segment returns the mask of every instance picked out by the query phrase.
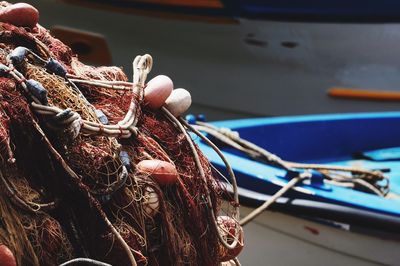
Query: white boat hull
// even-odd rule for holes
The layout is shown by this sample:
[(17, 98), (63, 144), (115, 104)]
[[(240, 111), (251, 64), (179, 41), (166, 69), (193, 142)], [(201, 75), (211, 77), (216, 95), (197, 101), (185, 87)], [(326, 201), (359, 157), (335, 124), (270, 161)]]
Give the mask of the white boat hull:
[[(388, 240), (381, 238), (350, 232), (343, 225), (340, 229), (277, 212), (266, 211), (249, 224), (245, 226), (244, 230), (245, 234), (245, 248), (240, 256), (240, 260), (243, 265), (273, 265), (277, 266), (298, 265), (316, 266), (323, 265), (349, 265), (353, 266), (360, 265), (399, 265), (400, 257), (400, 241)], [(253, 209), (241, 206), (241, 215), (244, 216)]]
[(40, 22), (51, 29), (55, 24), (102, 34), (106, 37), (111, 49), (114, 64), (123, 66), (127, 72), (131, 72), (131, 61), (136, 54), (151, 53), (154, 57), (155, 63), (152, 75), (163, 73), (171, 76), (177, 87), (184, 87), (192, 92), (194, 103), (192, 111), (204, 111), (211, 119), (216, 118), (220, 119), (259, 115), (284, 115), (318, 113), (398, 110), (398, 102), (376, 102), (333, 99), (327, 96), (326, 90), (333, 86), (383, 90), (400, 90), (400, 48), (400, 24), (315, 23), (283, 22), (239, 19), (237, 24), (216, 24), (141, 16), (121, 13), (109, 10), (81, 7), (54, 0), (27, 0), (38, 7), (41, 13)]

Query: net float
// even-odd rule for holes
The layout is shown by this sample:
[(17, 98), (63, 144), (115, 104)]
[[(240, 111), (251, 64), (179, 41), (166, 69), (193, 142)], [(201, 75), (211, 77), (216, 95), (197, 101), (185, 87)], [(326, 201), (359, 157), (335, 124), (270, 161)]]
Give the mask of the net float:
[(150, 175), (158, 184), (163, 185), (168, 185), (172, 184), (176, 182), (178, 178), (178, 173), (174, 165), (168, 162), (159, 160), (142, 160), (144, 161), (140, 161), (137, 165), (137, 168), (139, 171)]
[(151, 186), (145, 186), (145, 188), (143, 190), (143, 204), (142, 202), (144, 212), (148, 215), (152, 217), (153, 217), (158, 213), (159, 209), (159, 196)]
[(14, 255), (12, 251), (5, 245), (4, 244), (0, 244), (0, 265), (5, 266), (17, 266), (16, 260)]
[(232, 249), (228, 249), (220, 244), (219, 254), (220, 256), (220, 261), (223, 262), (229, 261), (235, 259), (239, 255), (242, 250), (244, 246), (243, 239), (243, 228), (239, 224), (239, 223), (232, 218), (228, 216), (217, 216), (217, 223), (219, 226), (219, 230), (223, 237), (230, 246), (237, 238), (237, 245)]
[(178, 89), (173, 90), (170, 96), (166, 99), (165, 103), (165, 107), (176, 117), (180, 116), (188, 110), (191, 105), (192, 101), (191, 94), (186, 90), (182, 88), (178, 88)]
[(12, 24), (16, 26), (26, 27), (31, 28), (35, 27), (38, 22), (39, 18), (39, 13), (37, 9), (30, 5), (26, 3), (16, 3), (0, 9), (0, 21)]
[(158, 75), (149, 81), (144, 91), (144, 98), (150, 108), (154, 109), (158, 109), (163, 106), (166, 100), (170, 95), (173, 90), (173, 83), (171, 79), (167, 76), (163, 75)]

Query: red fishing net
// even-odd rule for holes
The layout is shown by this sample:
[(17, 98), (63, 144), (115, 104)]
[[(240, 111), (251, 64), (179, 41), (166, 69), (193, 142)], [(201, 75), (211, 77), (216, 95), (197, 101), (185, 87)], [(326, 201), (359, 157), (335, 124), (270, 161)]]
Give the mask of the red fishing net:
[[(140, 95), (128, 89), (114, 90), (90, 83), (71, 83), (66, 77), (50, 71), (45, 63), (55, 59), (68, 73), (67, 77), (106, 84), (123, 84), (129, 80), (122, 70), (116, 67), (93, 67), (82, 64), (72, 53), (70, 48), (51, 36), (47, 30), (38, 25), (32, 29), (0, 23), (0, 164), (1, 189), (0, 208), (2, 219), (0, 226), (0, 243), (7, 245), (15, 255), (18, 265), (56, 265), (73, 258), (82, 257), (95, 259), (116, 265), (132, 265), (132, 254), (138, 265), (219, 265), (221, 244), (218, 238), (218, 230), (213, 224), (213, 213), (218, 213), (224, 189), (216, 178), (208, 161), (195, 146), (205, 178), (200, 173), (192, 149), (183, 132), (160, 110), (152, 110), (141, 100)], [(178, 173), (176, 182), (167, 185), (161, 184), (152, 175), (137, 169), (136, 165), (143, 160), (159, 160), (171, 163)], [(105, 134), (108, 125), (114, 125), (127, 114), (132, 103), (136, 105), (135, 114), (137, 118), (134, 134), (127, 138), (120, 135)], [(63, 126), (72, 124), (72, 117), (77, 117), (82, 129), (95, 131), (99, 134), (90, 134), (84, 130), (72, 137)], [(40, 89), (28, 80), (38, 81), (46, 90), (44, 104)], [(102, 124), (98, 110), (109, 120)], [(17, 54), (17, 47), (24, 47), (23, 53)], [(35, 109), (31, 102), (36, 102), (39, 109)]]

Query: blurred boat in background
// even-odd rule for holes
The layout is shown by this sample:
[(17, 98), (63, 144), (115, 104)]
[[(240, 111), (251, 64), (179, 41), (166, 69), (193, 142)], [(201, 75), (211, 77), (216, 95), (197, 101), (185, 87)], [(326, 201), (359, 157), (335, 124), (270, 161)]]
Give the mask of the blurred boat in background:
[(400, 53), (400, 3), (394, 0), (376, 1), (371, 0), (329, 1), (304, 0), (298, 1), (246, 1), (228, 1), (208, 0), (194, 1), (172, 0), (63, 0), (27, 0), (41, 11), (40, 23), (51, 29), (56, 36), (71, 45), (84, 61), (99, 64), (114, 64), (123, 66), (127, 72), (131, 70), (130, 60), (137, 54), (150, 53), (155, 59), (154, 73), (163, 73), (172, 77), (178, 87), (184, 87), (192, 92), (194, 101), (192, 112), (203, 112), (213, 119), (317, 113), (380, 111), (398, 109), (398, 101), (364, 101), (333, 99), (327, 95), (327, 90), (332, 87), (356, 88), (400, 91), (399, 63)]

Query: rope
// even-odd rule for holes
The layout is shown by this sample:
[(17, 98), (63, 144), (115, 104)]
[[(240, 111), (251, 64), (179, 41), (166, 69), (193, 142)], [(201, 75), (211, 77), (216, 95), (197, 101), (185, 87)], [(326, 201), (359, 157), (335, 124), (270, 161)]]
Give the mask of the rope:
[[(124, 118), (115, 125), (106, 125), (82, 119), (79, 114), (71, 110), (68, 111), (70, 115), (65, 115), (65, 110), (59, 108), (55, 106), (50, 106), (41, 99), (34, 95), (29, 90), (26, 78), (13, 66), (12, 57), (16, 62), (17, 58), (21, 64), (24, 62), (25, 52), (31, 54), (38, 61), (43, 64), (50, 62), (45, 60), (25, 47), (18, 47), (13, 51), (19, 52), (18, 56), (7, 56), (8, 66), (0, 64), (0, 74), (9, 75), (17, 81), (23, 89), (33, 100), (31, 106), (35, 112), (43, 116), (48, 116), (50, 121), (59, 120), (53, 128), (64, 128), (71, 134), (73, 139), (81, 132), (88, 135), (101, 135), (111, 137), (129, 138), (132, 134), (137, 136), (137, 111), (138, 107), (133, 97), (129, 108)], [(114, 82), (86, 81), (78, 79), (69, 79), (67, 74), (64, 75), (66, 80), (90, 108), (94, 110), (94, 108), (87, 100), (76, 86), (74, 82), (99, 86), (105, 88), (122, 89), (126, 89), (130, 87), (134, 94), (139, 96), (139, 101), (143, 101), (143, 90), (147, 76), (152, 67), (152, 57), (148, 54), (141, 56), (137, 56), (133, 62), (134, 76), (133, 75), (134, 82)], [(60, 121), (60, 117), (65, 119)]]
[[(132, 91), (134, 95), (138, 95), (139, 103), (143, 102), (144, 94), (144, 90), (145, 82), (146, 78), (152, 67), (153, 61), (152, 57), (146, 53), (145, 55), (136, 57), (133, 62), (133, 83), (136, 84), (132, 87)], [(127, 126), (128, 128), (132, 128), (136, 126), (138, 117), (137, 115), (138, 107), (134, 99), (132, 98), (128, 111), (124, 118), (117, 124), (120, 126)]]
[(98, 80), (91, 80), (73, 79), (69, 79), (70, 83), (71, 82), (82, 84), (91, 85), (108, 89), (119, 90), (123, 90), (128, 91), (136, 84), (131, 83), (126, 85), (123, 83), (114, 82), (110, 83), (111, 82), (106, 82)]
[(239, 258), (235, 258), (234, 261), (236, 265), (237, 266), (241, 266), (241, 264), (238, 259)]
[(209, 124), (201, 122), (196, 122), (200, 125), (195, 125), (195, 127), (213, 136), (219, 140), (235, 148), (236, 148), (254, 158), (258, 158), (261, 156), (265, 158), (266, 160), (279, 166), (287, 170), (289, 170), (291, 167), (287, 165), (284, 161), (274, 154), (270, 153), (270, 152), (259, 147), (252, 143), (240, 138), (238, 134), (231, 134), (232, 130), (226, 128), (220, 129)]
[[(199, 130), (207, 133), (224, 143), (245, 153), (251, 157), (256, 159), (263, 158), (272, 164), (277, 165), (286, 170), (296, 169), (317, 170), (332, 180), (326, 180), (334, 184), (338, 183), (347, 186), (351, 183), (354, 187), (356, 183), (367, 190), (380, 196), (385, 196), (385, 193), (367, 181), (373, 182), (384, 179), (389, 180), (379, 171), (371, 171), (364, 169), (352, 167), (315, 164), (307, 164), (291, 162), (283, 160), (276, 155), (248, 141), (241, 138), (238, 133), (228, 128), (219, 128), (204, 122), (196, 121), (197, 125), (190, 126), (186, 121), (185, 125), (197, 134)], [(280, 197), (302, 180), (311, 178), (312, 174), (308, 171), (306, 171), (293, 178), (285, 185), (261, 205), (246, 216), (239, 222), (241, 226), (244, 226), (253, 220), (272, 205)], [(324, 171), (350, 172), (361, 176), (357, 178), (344, 176), (337, 176), (329, 175)], [(198, 134), (206, 143), (215, 149), (213, 143), (205, 137)], [(229, 165), (227, 168), (229, 172), (232, 170)], [(381, 189), (388, 189), (388, 184)], [(218, 153), (221, 153), (217, 147)]]
[(100, 86), (101, 84), (118, 85), (123, 86), (126, 88), (130, 88), (135, 84), (133, 83), (128, 81), (110, 80), (106, 80), (90, 79), (92, 80), (83, 79), (79, 76), (67, 73), (66, 76), (70, 80), (78, 83), (83, 82), (92, 82), (97, 84)]
[(70, 260), (59, 265), (59, 266), (63, 266), (74, 265), (78, 263), (80, 264), (83, 263), (91, 265), (102, 266), (113, 266), (110, 264), (102, 262), (87, 258), (76, 258), (71, 260)]
[[(239, 227), (235, 226), (235, 237), (234, 241), (230, 244), (226, 241), (219, 230), (220, 228), (217, 221), (212, 204), (205, 174), (200, 161), (198, 153), (190, 136), (185, 129), (180, 121), (168, 111), (165, 107), (161, 107), (161, 109), (168, 119), (170, 119), (176, 126), (184, 135), (191, 148), (194, 157), (195, 163), (199, 171), (201, 177), (205, 185), (207, 203), (209, 208), (208, 207), (213, 224), (213, 225), (218, 233), (218, 237), (220, 242), (225, 248), (230, 249), (235, 249), (239, 242), (239, 233), (240, 235)], [(234, 207), (236, 211), (235, 215), (239, 216), (238, 201)], [(237, 187), (233, 189), (236, 191), (235, 200), (238, 199), (237, 192)], [(232, 180), (235, 180), (234, 174)], [(237, 181), (234, 181), (235, 186)]]
[(8, 182), (1, 171), (0, 172), (0, 179), (10, 199), (14, 204), (23, 209), (30, 212), (35, 213), (47, 210), (48, 211), (54, 209), (56, 206), (56, 202), (42, 203), (29, 202), (24, 199), (19, 195), (18, 191), (12, 182)]
[(77, 185), (80, 190), (87, 196), (89, 200), (97, 204), (93, 204), (98, 210), (101, 216), (106, 224), (110, 230), (115, 236), (120, 243), (125, 252), (130, 260), (131, 266), (138, 266), (129, 246), (112, 224), (103, 211), (99, 208), (100, 204), (98, 202), (90, 193), (85, 193), (88, 192), (84, 190), (79, 184), (79, 176), (75, 172), (66, 162), (59, 153), (53, 146), (37, 122), (33, 120), (34, 126), (51, 153), (60, 164), (66, 172)]
[(254, 210), (240, 221), (240, 225), (244, 226), (248, 223), (253, 220), (269, 207), (279, 198), (289, 190), (294, 187), (297, 183), (306, 178), (310, 178), (311, 174), (309, 172), (306, 172), (302, 173), (298, 176), (293, 178), (284, 186), (277, 192), (261, 205)]
[[(311, 164), (299, 163), (282, 160), (280, 157), (250, 142), (239, 137), (238, 133), (226, 128), (218, 128), (205, 122), (195, 122), (199, 125), (192, 126), (211, 135), (220, 141), (245, 153), (252, 158), (257, 159), (263, 158), (270, 163), (278, 166), (286, 170), (297, 169), (303, 169), (319, 171), (331, 179), (338, 182), (349, 182), (356, 183), (371, 192), (380, 196), (384, 196), (388, 193), (389, 181), (380, 171), (372, 171), (356, 167), (340, 166), (333, 165)], [(352, 177), (346, 177), (338, 178), (324, 171), (347, 172), (352, 173)], [(387, 184), (384, 186), (380, 186), (377, 188), (376, 182), (382, 180), (386, 180)]]
[(183, 118), (179, 118), (180, 121), (190, 130), (198, 136), (210, 146), (218, 155), (222, 160), (231, 179), (235, 205), (236, 205), (235, 210), (236, 215), (237, 213), (237, 219), (239, 216), (239, 201), (238, 190), (237, 181), (235, 175), (231, 166), (228, 161), (224, 155), (216, 145), (206, 137), (199, 131), (185, 120)]

